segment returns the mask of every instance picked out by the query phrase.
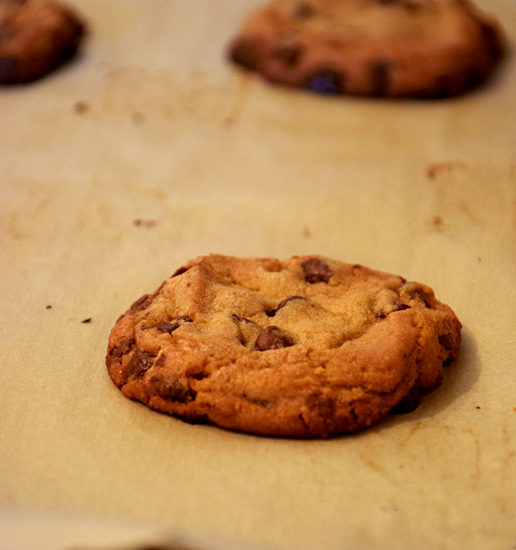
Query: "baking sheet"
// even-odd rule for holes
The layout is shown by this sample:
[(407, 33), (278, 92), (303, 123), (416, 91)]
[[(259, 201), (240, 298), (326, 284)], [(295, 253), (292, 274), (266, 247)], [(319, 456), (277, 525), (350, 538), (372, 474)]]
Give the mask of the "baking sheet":
[[(0, 89), (0, 258), (2, 287), (0, 398), (0, 524), (11, 545), (30, 549), (23, 535), (40, 524), (43, 514), (136, 525), (206, 548), (271, 549), (513, 549), (516, 544), (516, 290), (516, 72), (510, 56), (492, 83), (471, 95), (443, 102), (407, 102), (325, 97), (274, 87), (225, 63), (224, 49), (245, 16), (259, 2), (198, 0), (105, 2), (86, 0), (73, 2), (90, 23), (90, 33), (80, 60), (31, 86)], [(391, 272), (431, 285), (440, 299), (451, 305), (464, 325), (461, 359), (448, 371), (444, 384), (410, 414), (393, 418), (361, 434), (320, 441), (293, 441), (236, 434), (207, 426), (193, 426), (151, 411), (123, 397), (106, 375), (104, 360), (108, 334), (117, 317), (139, 296), (154, 289), (186, 259), (211, 252), (239, 255), (286, 257), (313, 252)], [(516, 3), (512, 0), (478, 1), (502, 21), (510, 41), (516, 36)]]

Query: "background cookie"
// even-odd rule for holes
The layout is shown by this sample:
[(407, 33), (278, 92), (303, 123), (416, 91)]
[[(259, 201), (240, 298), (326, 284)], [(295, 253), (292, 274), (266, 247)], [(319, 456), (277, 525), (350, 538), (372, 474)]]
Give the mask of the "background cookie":
[(413, 401), (419, 394), (436, 386), (441, 381), (443, 365), (456, 359), (460, 344), (460, 324), (451, 309), (438, 301), (429, 287), (416, 283), (408, 283), (403, 278), (317, 256), (296, 256), (286, 261), (271, 259), (244, 259), (212, 255), (191, 260), (162, 284), (158, 290), (137, 300), (117, 322), (110, 335), (106, 362), (111, 378), (126, 396), (140, 401), (153, 408), (193, 421), (208, 420), (223, 427), (258, 434), (299, 437), (315, 437), (357, 430), (375, 423), (407, 398)]
[(64, 5), (55, 2), (43, 0), (0, 0), (0, 84), (11, 84), (31, 81), (43, 76), (75, 54), (78, 48), (85, 29), (84, 24), (78, 16)]
[(324, 93), (345, 93), (365, 95), (399, 97), (442, 97), (456, 95), (475, 87), (489, 76), (502, 54), (501, 33), (495, 21), (464, 0), (273, 0), (259, 9), (246, 23), (229, 48), (230, 58), (240, 65), (258, 72), (271, 81)]

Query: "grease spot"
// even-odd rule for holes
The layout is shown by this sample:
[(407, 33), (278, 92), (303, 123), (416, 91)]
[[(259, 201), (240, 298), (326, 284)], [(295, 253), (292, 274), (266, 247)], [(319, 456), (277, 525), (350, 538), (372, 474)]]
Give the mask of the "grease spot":
[(78, 114), (84, 114), (88, 111), (90, 107), (88, 103), (86, 101), (80, 100), (75, 103), (73, 107), (75, 112)]

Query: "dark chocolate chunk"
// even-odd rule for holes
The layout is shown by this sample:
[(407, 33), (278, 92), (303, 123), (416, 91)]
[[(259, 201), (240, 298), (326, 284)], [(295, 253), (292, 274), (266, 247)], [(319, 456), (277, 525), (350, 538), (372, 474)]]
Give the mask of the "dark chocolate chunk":
[(184, 315), (171, 322), (164, 322), (159, 324), (154, 327), (161, 332), (170, 334), (178, 328), (183, 324), (189, 322), (193, 322), (190, 316)]
[(314, 283), (323, 282), (327, 283), (330, 279), (333, 273), (330, 267), (327, 263), (322, 260), (318, 258), (309, 258), (301, 263), (301, 267), (303, 271), (306, 282), (313, 284)]
[(154, 356), (145, 351), (138, 347), (137, 347), (130, 360), (126, 368), (124, 373), (126, 382), (131, 379), (140, 378), (152, 365), (154, 361)]
[(275, 309), (266, 311), (267, 316), (272, 317), (277, 313), (277, 311), (284, 307), (286, 304), (294, 300), (306, 300), (306, 297), (298, 295), (294, 295), (288, 297), (281, 301)]
[(92, 319), (91, 316), (90, 318), (86, 318), (81, 321), (81, 323), (86, 324), (91, 323)]
[(255, 344), (256, 349), (260, 351), (278, 349), (294, 345), (294, 343), (288, 335), (277, 326), (271, 325), (261, 330), (256, 339)]

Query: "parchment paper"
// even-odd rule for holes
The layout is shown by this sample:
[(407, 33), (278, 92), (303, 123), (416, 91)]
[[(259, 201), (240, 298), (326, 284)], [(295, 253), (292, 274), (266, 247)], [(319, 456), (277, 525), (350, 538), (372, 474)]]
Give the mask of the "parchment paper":
[[(85, 0), (74, 2), (91, 26), (81, 58), (48, 78), (28, 86), (0, 89), (0, 263), (1, 267), (0, 470), (0, 525), (12, 549), (44, 548), (40, 514), (144, 527), (203, 548), (283, 550), (326, 549), (515, 549), (516, 536), (516, 72), (511, 55), (489, 85), (472, 94), (450, 101), (412, 102), (323, 97), (273, 86), (226, 63), (225, 47), (245, 17), (259, 2), (242, 0), (109, 1)], [(104, 363), (108, 334), (117, 317), (140, 295), (152, 291), (186, 259), (210, 252), (247, 256), (287, 256), (313, 252), (391, 272), (431, 285), (439, 299), (452, 306), (464, 326), (461, 359), (449, 369), (444, 383), (411, 414), (394, 417), (361, 434), (320, 441), (296, 441), (255, 437), (187, 423), (151, 411), (123, 397), (110, 381)], [(516, 35), (516, 1), (486, 0), (478, 3), (500, 19), (511, 43)], [(76, 529), (78, 547), (85, 542), (84, 529)]]

